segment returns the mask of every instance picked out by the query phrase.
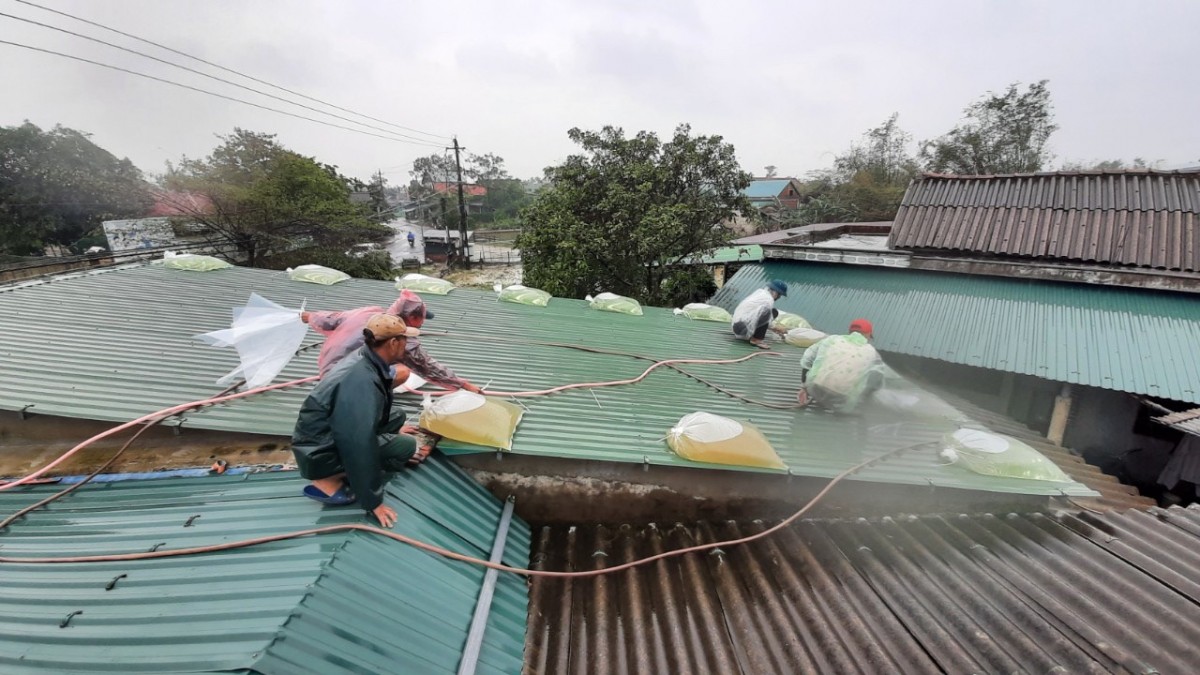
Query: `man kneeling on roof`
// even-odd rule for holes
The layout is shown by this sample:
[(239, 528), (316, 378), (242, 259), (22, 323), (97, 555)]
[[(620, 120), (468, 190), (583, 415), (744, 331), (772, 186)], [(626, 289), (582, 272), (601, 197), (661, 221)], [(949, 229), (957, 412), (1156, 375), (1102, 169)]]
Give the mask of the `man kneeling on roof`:
[[(301, 320), (326, 337), (318, 359), (319, 375), (324, 378), (343, 358), (356, 352), (363, 345), (362, 332), (367, 320), (375, 314), (386, 313), (399, 317), (410, 327), (420, 329), (427, 319), (432, 319), (433, 315), (419, 295), (408, 289), (402, 291), (396, 301), (386, 310), (377, 306), (369, 306), (346, 311), (322, 312), (301, 312)], [(481, 393), (480, 388), (458, 376), (449, 368), (439, 362), (428, 353), (417, 339), (410, 339), (407, 344), (407, 350), (399, 363), (426, 380), (442, 386), (465, 389), (474, 393)], [(393, 368), (395, 386), (401, 386), (409, 375), (397, 377)]]
[(801, 359), (801, 388), (798, 393), (798, 400), (801, 406), (814, 402), (824, 408), (837, 412), (852, 412), (863, 399), (881, 387), (883, 382), (882, 361), (870, 342), (873, 337), (873, 325), (866, 319), (856, 319), (850, 323), (848, 335), (832, 335), (822, 339), (808, 348)]
[(787, 285), (780, 280), (772, 280), (766, 287), (755, 291), (748, 296), (735, 308), (732, 318), (732, 331), (738, 339), (749, 341), (752, 345), (764, 349), (770, 349), (765, 340), (767, 331), (771, 330), (783, 336), (787, 332), (780, 328), (771, 326), (773, 319), (778, 316), (778, 311), (774, 307), (774, 303), (778, 298), (787, 296)]
[(405, 413), (393, 407), (393, 377), (388, 369), (404, 360), (408, 340), (419, 335), (419, 330), (408, 326), (397, 316), (382, 313), (371, 316), (362, 332), (364, 344), (357, 352), (344, 359), (321, 380), (303, 403), (292, 439), (292, 448), (301, 475), (313, 482), (304, 489), (305, 496), (329, 505), (345, 505), (357, 503), (386, 527), (391, 527), (397, 519), (396, 512), (383, 503), (384, 487), (391, 473), (423, 460), (432, 448), (417, 448), (416, 428), (404, 426)]

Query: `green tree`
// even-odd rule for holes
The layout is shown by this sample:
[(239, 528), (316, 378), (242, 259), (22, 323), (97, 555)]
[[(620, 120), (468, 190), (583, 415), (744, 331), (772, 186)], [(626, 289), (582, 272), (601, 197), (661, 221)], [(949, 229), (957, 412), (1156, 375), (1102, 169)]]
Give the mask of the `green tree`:
[(60, 126), (47, 131), (27, 122), (20, 126), (0, 127), (0, 252), (16, 255), (40, 254), (47, 245), (71, 246), (86, 236), (98, 234), (103, 220), (139, 217), (151, 207), (153, 200), (139, 170), (127, 159), (119, 159), (91, 141), (88, 134)]
[(989, 93), (965, 110), (965, 121), (940, 138), (923, 142), (920, 157), (927, 170), (940, 173), (972, 175), (1037, 172), (1045, 168), (1052, 158), (1048, 148), (1048, 139), (1058, 127), (1055, 123), (1047, 80), (1042, 80), (1021, 91), (1019, 83), (1013, 83), (1003, 94)]
[(613, 291), (653, 305), (665, 304), (669, 290), (683, 285), (672, 280), (681, 275), (691, 276), (684, 261), (728, 243), (729, 231), (720, 223), (751, 207), (742, 193), (752, 178), (738, 166), (733, 146), (718, 136), (693, 136), (689, 125), (679, 125), (670, 141), (663, 142), (653, 133), (644, 131), (627, 138), (622, 129), (607, 126), (599, 131), (570, 130), (567, 135), (584, 151), (545, 171), (550, 183), (522, 213), (524, 230), (517, 243), (522, 252), (525, 282), (560, 296), (579, 297), (599, 291)]
[(221, 137), (222, 143), (204, 160), (183, 159), (178, 166), (170, 167), (163, 183), (171, 189), (203, 194), (212, 202), (211, 210), (183, 208), (202, 235), (209, 243), (231, 245), (253, 266), (266, 256), (305, 246), (339, 249), (360, 241), (382, 239), (391, 233), (385, 226), (372, 223), (366, 218), (366, 207), (352, 204), (349, 198), (351, 180), (337, 173), (336, 168), (288, 150), (275, 141), (274, 135), (251, 132), (238, 128), (231, 135)]

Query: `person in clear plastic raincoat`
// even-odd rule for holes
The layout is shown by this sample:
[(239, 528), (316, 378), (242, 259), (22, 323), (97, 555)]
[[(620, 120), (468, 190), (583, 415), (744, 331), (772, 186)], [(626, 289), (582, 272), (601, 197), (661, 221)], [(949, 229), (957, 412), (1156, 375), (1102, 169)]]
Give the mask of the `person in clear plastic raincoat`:
[(884, 376), (882, 360), (872, 345), (873, 329), (871, 322), (865, 319), (857, 319), (851, 322), (848, 334), (827, 336), (807, 349), (801, 361), (801, 375), (802, 387), (798, 393), (798, 400), (801, 405), (816, 403), (822, 407), (837, 412), (851, 412), (868, 396), (883, 385)]
[(770, 349), (765, 341), (766, 331), (771, 330), (781, 335), (787, 334), (785, 330), (771, 325), (778, 312), (774, 307), (774, 303), (778, 298), (787, 296), (787, 285), (780, 280), (772, 280), (767, 286), (752, 293), (743, 300), (734, 310), (731, 325), (733, 334), (739, 339), (746, 340), (751, 344), (763, 349)]
[[(301, 320), (326, 337), (318, 359), (319, 374), (322, 378), (340, 361), (364, 345), (362, 331), (371, 315), (385, 313), (400, 317), (408, 326), (420, 329), (426, 320), (433, 318), (433, 312), (429, 311), (420, 296), (410, 290), (403, 290), (395, 302), (387, 309), (376, 306), (364, 307), (346, 311), (301, 313)], [(418, 339), (409, 339), (407, 343), (406, 353), (401, 363), (417, 375), (436, 384), (481, 393), (480, 389), (431, 356), (423, 347)], [(396, 386), (403, 384), (402, 380), (396, 382)]]

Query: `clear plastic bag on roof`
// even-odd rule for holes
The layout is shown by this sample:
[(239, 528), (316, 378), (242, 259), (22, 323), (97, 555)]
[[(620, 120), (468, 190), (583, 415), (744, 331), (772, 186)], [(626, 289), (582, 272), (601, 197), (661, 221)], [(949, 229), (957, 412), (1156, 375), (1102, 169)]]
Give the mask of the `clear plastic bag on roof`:
[(939, 455), (952, 464), (957, 464), (982, 475), (1060, 482), (1068, 482), (1072, 480), (1058, 466), (1039, 452), (1023, 442), (1010, 437), (974, 429), (960, 429), (943, 437), (943, 449)]
[(523, 409), (516, 405), (463, 390), (459, 390), (435, 399), (429, 396), (425, 397), (419, 423), (421, 428), (448, 439), (474, 445), (511, 450), (513, 436), (523, 414)]
[(644, 314), (641, 305), (634, 299), (608, 292), (604, 292), (594, 296), (588, 295), (585, 299), (593, 309), (615, 312), (626, 314), (640, 316)]
[(286, 269), (291, 280), (324, 285), (332, 285), (350, 279), (350, 275), (335, 269), (313, 264)]
[(784, 338), (785, 342), (797, 347), (806, 348), (827, 337), (827, 334), (813, 328), (802, 328), (789, 329)]
[(288, 309), (253, 293), (244, 307), (234, 308), (231, 328), (198, 335), (194, 338), (219, 348), (235, 347), (239, 355), (240, 366), (216, 381), (218, 385), (228, 385), (241, 378), (245, 378), (248, 389), (268, 385), (289, 362), (301, 345), (309, 328), (300, 320), (300, 310)]
[(454, 284), (446, 280), (415, 273), (411, 273), (400, 277), (396, 278), (396, 288), (401, 291), (406, 289), (421, 293), (426, 293), (438, 295), (446, 295), (455, 288)]
[(726, 309), (720, 307), (701, 303), (690, 303), (679, 309), (674, 310), (675, 315), (682, 315), (692, 320), (701, 320), (728, 323), (732, 321), (732, 317)]
[(547, 306), (552, 297), (550, 293), (537, 289), (518, 284), (511, 285), (506, 287), (496, 284), (493, 288), (498, 294), (500, 301), (543, 307)]
[(769, 442), (756, 427), (750, 424), (705, 412), (696, 412), (683, 416), (666, 437), (667, 444), (676, 455), (692, 461), (751, 467), (780, 469), (787, 468)]
[(801, 316), (796, 314), (784, 311), (780, 311), (774, 322), (776, 326), (784, 330), (805, 329), (813, 328), (807, 320)]
[(234, 267), (229, 263), (213, 256), (186, 253), (178, 254), (171, 251), (166, 251), (162, 260), (162, 264), (169, 269), (206, 272)]

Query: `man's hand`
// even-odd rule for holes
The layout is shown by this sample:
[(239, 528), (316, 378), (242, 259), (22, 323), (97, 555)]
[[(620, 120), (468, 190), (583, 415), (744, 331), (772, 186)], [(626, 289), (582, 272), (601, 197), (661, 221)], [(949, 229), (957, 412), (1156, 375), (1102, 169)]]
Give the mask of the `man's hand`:
[(401, 434), (410, 435), (415, 435), (420, 432), (420, 427), (412, 425), (405, 425), (401, 427), (400, 432)]
[(381, 504), (372, 511), (372, 513), (382, 526), (386, 528), (390, 528), (396, 523), (398, 516), (395, 510), (385, 504)]
[(469, 382), (464, 382), (461, 386), (461, 388), (472, 393), (478, 394), (482, 394), (483, 392), (481, 388)]
[(402, 386), (406, 383), (411, 375), (411, 371), (408, 367), (401, 364), (396, 364), (394, 367), (396, 371), (393, 380), (393, 388)]
[(311, 316), (310, 312), (306, 311), (301, 311), (299, 315), (300, 320), (307, 325)]
[(797, 394), (797, 400), (798, 404), (802, 407), (807, 406), (811, 401), (808, 394), (807, 390), (804, 388), (800, 388)]

